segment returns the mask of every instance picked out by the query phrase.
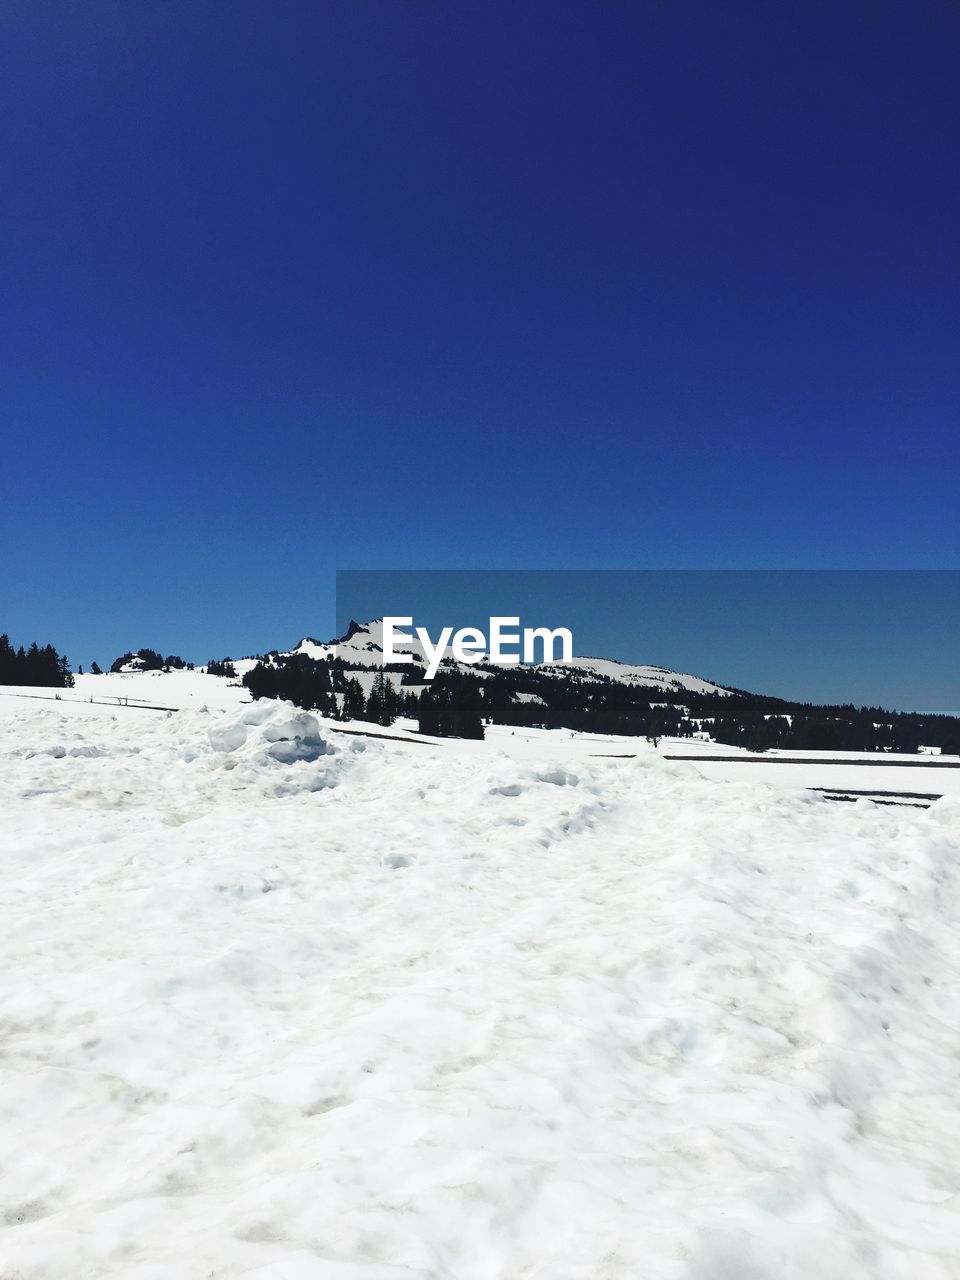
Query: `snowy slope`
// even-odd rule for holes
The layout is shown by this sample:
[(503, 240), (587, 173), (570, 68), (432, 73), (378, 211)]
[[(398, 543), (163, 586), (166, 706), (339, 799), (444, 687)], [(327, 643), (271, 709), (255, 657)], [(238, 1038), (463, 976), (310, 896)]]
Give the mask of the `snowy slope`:
[(574, 674), (583, 679), (598, 678), (616, 681), (632, 685), (653, 686), (673, 690), (685, 690), (697, 693), (715, 693), (726, 696), (731, 690), (707, 680), (685, 673), (679, 673), (659, 666), (629, 664), (610, 659), (582, 657), (574, 657), (570, 663), (560, 663), (543, 666), (539, 668), (547, 673)]
[[(249, 694), (235, 681), (208, 675), (201, 669), (192, 671), (175, 669), (168, 671), (136, 671), (113, 673), (76, 675), (74, 688), (61, 693), (61, 700), (136, 702), (160, 705), (177, 709), (206, 705), (212, 707), (234, 707), (249, 700)], [(36, 690), (49, 696), (53, 690)], [(237, 663), (238, 676), (244, 668)]]
[(603, 740), (499, 730), (495, 742), (414, 745), (339, 737), (310, 715), (276, 702), (169, 714), (83, 702), (0, 698), (0, 858), (0, 1022), (4, 1081), (0, 1104), (0, 1275), (28, 1280), (746, 1280), (938, 1280), (960, 1276), (960, 1122), (956, 1028), (960, 1022), (960, 808), (954, 798), (920, 812), (840, 805), (738, 781), (712, 782), (651, 752), (613, 760)]

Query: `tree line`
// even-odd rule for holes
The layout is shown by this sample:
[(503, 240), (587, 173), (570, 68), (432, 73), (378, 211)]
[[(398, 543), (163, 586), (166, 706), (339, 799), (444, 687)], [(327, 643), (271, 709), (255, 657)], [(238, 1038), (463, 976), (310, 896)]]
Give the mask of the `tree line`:
[(960, 719), (951, 716), (892, 711), (874, 706), (799, 703), (737, 690), (724, 694), (625, 684), (606, 678), (588, 681), (576, 676), (517, 668), (492, 672), (483, 685), (485, 711), (496, 723), (565, 728), (589, 732), (650, 737), (685, 737), (706, 731), (716, 742), (761, 751), (772, 749), (913, 753), (921, 746), (937, 747), (946, 753), (960, 753)]
[[(163, 657), (160, 651), (145, 647), (134, 652), (129, 651), (117, 657), (110, 667), (111, 673), (118, 673), (131, 664), (135, 664), (136, 670), (141, 671), (159, 670), (163, 671), (180, 670), (195, 671), (195, 663), (185, 661), (181, 656), (172, 654)], [(219, 660), (211, 658), (207, 663), (206, 670), (208, 674), (229, 678), (237, 678), (237, 672), (233, 661), (229, 656)], [(102, 674), (97, 664), (92, 663), (91, 674)]]
[(480, 680), (473, 676), (445, 673), (420, 692), (395, 686), (383, 668), (378, 669), (366, 695), (360, 681), (342, 661), (333, 657), (320, 661), (301, 654), (285, 655), (274, 653), (260, 660), (242, 679), (254, 700), (265, 697), (284, 699), (328, 717), (342, 721), (359, 720), (383, 726), (390, 726), (399, 715), (417, 719), (420, 732), (434, 736), (484, 738), (483, 704)]
[(576, 675), (527, 667), (482, 669), (484, 678), (454, 671), (440, 673), (431, 683), (425, 683), (423, 669), (413, 664), (378, 669), (369, 692), (365, 694), (356, 673), (369, 670), (331, 656), (323, 660), (273, 653), (261, 661), (242, 681), (252, 695), (285, 698), (334, 718), (388, 725), (399, 715), (417, 720), (420, 732), (434, 736), (482, 737), (486, 722), (519, 727), (565, 728), (577, 731), (657, 739), (706, 733), (717, 742), (758, 751), (772, 749), (890, 752), (916, 752), (921, 745), (960, 754), (960, 719), (848, 704), (816, 706), (735, 690), (728, 693), (699, 693), (676, 686), (656, 687), (629, 684), (604, 677), (588, 680)]
[(0, 685), (33, 686), (59, 688), (69, 688), (74, 686), (74, 678), (66, 655), (60, 655), (51, 644), (41, 647), (34, 641), (27, 649), (22, 645), (15, 650), (6, 632), (0, 637)]
[[(164, 658), (159, 651), (146, 647), (134, 652), (127, 652), (119, 656), (110, 666), (110, 673), (119, 673), (127, 664), (136, 663), (139, 671), (194, 669), (194, 664), (185, 662), (180, 656), (171, 654)], [(90, 669), (93, 674), (101, 674), (95, 662)]]

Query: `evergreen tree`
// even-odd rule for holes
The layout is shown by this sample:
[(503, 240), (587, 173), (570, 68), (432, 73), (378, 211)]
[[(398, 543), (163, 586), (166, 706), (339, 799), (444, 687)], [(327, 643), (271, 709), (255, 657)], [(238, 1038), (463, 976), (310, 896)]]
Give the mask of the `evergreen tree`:
[(345, 720), (363, 719), (366, 711), (366, 703), (362, 687), (356, 678), (351, 678), (346, 680), (343, 692), (343, 700), (341, 718)]
[(243, 677), (243, 684), (255, 700), (264, 697), (286, 699), (306, 709), (317, 710), (323, 715), (335, 715), (336, 704), (332, 689), (327, 664), (299, 655), (279, 656), (272, 662), (258, 662), (254, 668)]
[(0, 636), (0, 684), (16, 684), (15, 676), (17, 668), (17, 658), (7, 634), (3, 632)]
[(483, 695), (479, 681), (476, 677), (445, 672), (420, 693), (418, 705), (418, 731), (433, 736), (448, 736), (464, 738), (484, 739), (483, 712)]
[(229, 678), (236, 678), (237, 674), (236, 669), (231, 659), (228, 657), (220, 661), (211, 659), (207, 665), (207, 673), (211, 675)]
[(419, 698), (418, 729), (420, 733), (432, 736), (439, 736), (439, 726), (440, 720), (435, 695), (429, 686), (421, 691)]
[(73, 677), (67, 658), (59, 655), (52, 645), (47, 645), (42, 648), (34, 641), (26, 651), (22, 645), (15, 651), (7, 635), (3, 633), (0, 637), (0, 684), (62, 688), (73, 686)]
[(366, 701), (365, 715), (366, 719), (382, 726), (390, 726), (394, 721), (395, 698), (393, 688), (384, 671), (380, 669), (375, 677), (370, 694)]

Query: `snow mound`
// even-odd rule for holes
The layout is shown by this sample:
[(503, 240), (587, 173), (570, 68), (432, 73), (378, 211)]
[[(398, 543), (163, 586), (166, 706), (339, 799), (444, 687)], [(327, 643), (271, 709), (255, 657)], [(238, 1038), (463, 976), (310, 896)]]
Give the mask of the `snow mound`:
[(208, 740), (213, 751), (233, 759), (224, 762), (227, 767), (233, 767), (239, 757), (248, 759), (267, 758), (286, 764), (302, 761), (314, 761), (324, 755), (333, 754), (335, 749), (323, 738), (317, 717), (309, 712), (300, 710), (290, 703), (263, 700), (246, 709), (238, 716), (208, 730)]
[(932, 804), (927, 812), (928, 817), (935, 822), (949, 827), (956, 831), (960, 832), (960, 796), (947, 794), (942, 796)]

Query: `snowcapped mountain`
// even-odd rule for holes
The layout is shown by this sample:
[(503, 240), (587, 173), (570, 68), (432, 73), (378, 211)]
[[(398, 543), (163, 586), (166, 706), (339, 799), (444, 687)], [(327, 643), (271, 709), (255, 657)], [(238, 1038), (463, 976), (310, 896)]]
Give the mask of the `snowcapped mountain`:
[[(624, 663), (613, 659), (576, 656), (569, 662), (531, 664), (523, 669), (562, 678), (573, 678), (588, 682), (612, 681), (632, 686), (661, 688), (666, 692), (688, 691), (692, 693), (729, 695), (732, 690), (700, 677), (652, 665)], [(307, 636), (288, 654), (298, 654), (321, 661), (330, 656), (338, 657), (350, 666), (375, 667), (384, 664), (384, 642), (382, 618), (362, 623), (352, 621), (343, 637), (325, 643)], [(441, 670), (470, 672), (482, 678), (502, 669), (481, 660), (475, 665), (456, 661), (447, 649), (441, 663)], [(426, 659), (421, 641), (414, 637), (408, 640), (395, 641), (394, 650), (411, 654), (416, 663), (425, 665)]]

